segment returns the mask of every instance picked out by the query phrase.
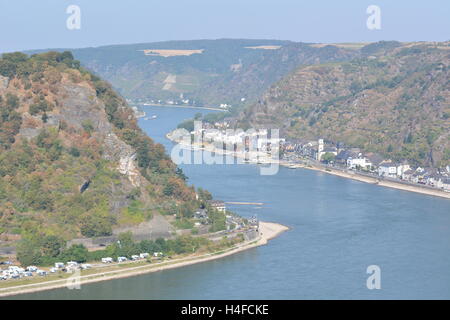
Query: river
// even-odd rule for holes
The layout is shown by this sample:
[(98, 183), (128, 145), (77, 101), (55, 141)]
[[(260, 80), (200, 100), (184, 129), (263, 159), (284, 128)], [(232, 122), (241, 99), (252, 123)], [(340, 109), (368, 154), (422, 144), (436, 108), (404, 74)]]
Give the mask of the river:
[[(262, 206), (246, 205), (228, 205), (230, 209), (247, 217), (257, 214), (260, 220), (277, 222), (289, 226), (290, 230), (266, 245), (215, 261), (128, 278), (85, 285), (79, 290), (60, 289), (13, 297), (21, 299), (395, 299), (450, 299), (450, 200), (377, 186), (309, 170), (281, 168), (277, 175), (261, 176), (258, 165), (181, 165), (190, 183), (210, 190), (217, 199), (235, 202), (263, 202)], [(194, 116), (199, 110), (156, 107), (147, 107), (147, 113), (158, 117), (153, 120), (140, 120), (141, 127), (154, 139), (170, 149), (173, 145), (164, 135), (183, 120)], [(371, 265), (378, 265), (381, 271), (381, 290), (369, 290), (366, 285), (367, 269)]]

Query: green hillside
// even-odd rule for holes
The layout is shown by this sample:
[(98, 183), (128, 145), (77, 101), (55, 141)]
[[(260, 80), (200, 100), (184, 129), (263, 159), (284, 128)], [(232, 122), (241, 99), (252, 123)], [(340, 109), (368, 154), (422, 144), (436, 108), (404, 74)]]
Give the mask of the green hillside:
[(54, 236), (67, 240), (79, 237), (92, 237), (110, 235), (114, 228), (137, 225), (156, 214), (177, 213), (181, 216), (190, 214), (199, 205), (195, 198), (195, 190), (185, 184), (184, 176), (166, 154), (162, 145), (156, 144), (141, 131), (132, 112), (123, 99), (113, 91), (109, 84), (85, 70), (70, 52), (50, 52), (29, 57), (21, 53), (4, 54), (0, 62), (0, 244), (7, 245), (25, 237), (44, 238)]
[[(257, 40), (222, 39), (218, 40), (173, 41), (153, 43), (109, 46), (71, 50), (76, 58), (86, 67), (110, 82), (124, 97), (134, 100), (180, 100), (180, 94), (191, 102), (195, 101), (195, 105), (217, 106), (221, 104), (229, 104), (237, 106), (253, 101), (264, 92), (267, 88), (300, 65), (334, 61), (348, 60), (358, 54), (355, 50), (330, 46), (312, 46), (308, 44), (274, 40)], [(151, 50), (171, 50), (172, 55), (166, 56), (148, 52)]]
[(322, 138), (335, 142), (343, 142), (350, 146), (359, 147), (367, 151), (374, 151), (394, 160), (408, 160), (415, 165), (441, 167), (450, 164), (450, 43), (416, 43), (380, 42), (365, 46), (360, 51), (360, 57), (346, 62), (337, 62), (301, 67), (266, 91), (259, 102), (248, 107), (239, 116), (240, 126), (246, 127), (251, 126), (280, 128), (285, 136), (298, 139), (313, 139)]

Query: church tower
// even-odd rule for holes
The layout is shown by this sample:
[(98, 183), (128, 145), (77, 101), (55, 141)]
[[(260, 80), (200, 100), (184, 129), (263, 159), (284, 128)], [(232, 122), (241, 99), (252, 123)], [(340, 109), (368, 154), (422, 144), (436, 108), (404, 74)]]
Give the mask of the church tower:
[(317, 161), (318, 160), (320, 161), (321, 156), (324, 149), (324, 143), (323, 139), (319, 139), (318, 142)]

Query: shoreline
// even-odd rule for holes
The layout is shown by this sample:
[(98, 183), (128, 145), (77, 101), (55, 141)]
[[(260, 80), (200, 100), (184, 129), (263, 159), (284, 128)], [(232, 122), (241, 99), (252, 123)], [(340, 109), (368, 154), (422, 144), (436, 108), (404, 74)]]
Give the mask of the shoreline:
[[(297, 168), (302, 168), (316, 171), (340, 177), (354, 180), (383, 187), (391, 188), (399, 190), (417, 193), (425, 195), (433, 196), (448, 199), (450, 199), (450, 194), (443, 191), (424, 188), (420, 186), (408, 185), (401, 183), (392, 181), (380, 180), (373, 178), (361, 175), (357, 173), (349, 173), (336, 170), (329, 168), (330, 172), (322, 168), (314, 166), (294, 165), (296, 169)], [(279, 163), (285, 167), (292, 166), (292, 164), (289, 164)]]
[[(425, 188), (420, 186), (408, 185), (398, 182), (382, 180), (378, 180), (378, 179), (361, 175), (357, 173), (352, 173), (344, 172), (331, 168), (324, 168), (311, 165), (310, 166), (299, 164), (294, 164), (281, 160), (275, 160), (270, 161), (265, 160), (261, 164), (277, 163), (281, 166), (287, 167), (293, 169), (306, 169), (320, 172), (349, 179), (384, 187), (426, 195), (438, 197), (446, 199), (450, 199), (450, 193), (444, 191)], [(218, 153), (218, 154), (231, 156), (238, 159), (242, 159), (246, 158), (242, 154), (234, 152), (230, 152), (218, 149), (210, 145), (205, 145), (204, 147), (193, 145), (185, 145), (177, 141), (171, 137), (171, 133), (167, 133), (166, 138), (175, 143), (179, 143), (181, 147), (187, 150), (201, 150)], [(249, 162), (249, 164), (257, 164), (254, 162)]]
[[(267, 222), (260, 222), (259, 238), (247, 242), (241, 243), (231, 248), (225, 249), (221, 251), (205, 254), (198, 256), (191, 256), (153, 264), (148, 264), (140, 266), (128, 267), (118, 270), (99, 272), (80, 276), (80, 285), (88, 284), (103, 281), (113, 280), (141, 275), (161, 271), (178, 268), (195, 264), (219, 259), (225, 257), (267, 244), (270, 241), (289, 229), (288, 227), (277, 223)], [(49, 281), (32, 284), (28, 284), (12, 287), (0, 288), (0, 298), (24, 294), (63, 288), (67, 286), (68, 277), (63, 279)]]

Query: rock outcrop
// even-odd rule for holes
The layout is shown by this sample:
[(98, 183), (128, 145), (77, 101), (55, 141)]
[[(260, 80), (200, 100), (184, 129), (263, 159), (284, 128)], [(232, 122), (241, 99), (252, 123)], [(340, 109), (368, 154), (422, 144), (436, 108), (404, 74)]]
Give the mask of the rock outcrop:
[[(154, 210), (158, 212), (176, 203), (181, 205), (193, 200), (196, 194), (187, 186), (162, 146), (155, 143), (138, 127), (134, 112), (110, 85), (82, 68), (70, 53), (51, 52), (31, 57), (18, 53), (0, 58), (0, 104), (2, 115), (0, 123), (0, 234), (22, 228), (22, 221), (27, 221), (27, 233), (30, 229), (37, 234), (44, 232), (60, 235), (67, 239), (84, 236), (91, 237), (111, 235), (113, 229), (138, 224), (148, 219)], [(15, 74), (7, 77), (11, 70), (16, 70)], [(12, 68), (1, 68), (2, 64)]]
[(9, 78), (7, 77), (1, 76), (0, 74), (0, 89), (6, 89), (8, 86), (9, 82)]

